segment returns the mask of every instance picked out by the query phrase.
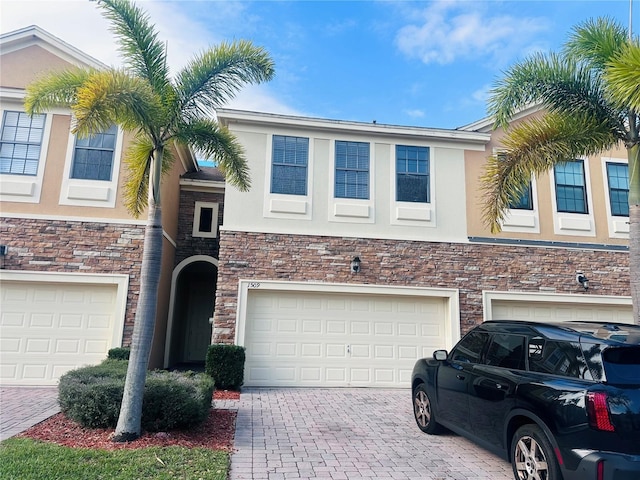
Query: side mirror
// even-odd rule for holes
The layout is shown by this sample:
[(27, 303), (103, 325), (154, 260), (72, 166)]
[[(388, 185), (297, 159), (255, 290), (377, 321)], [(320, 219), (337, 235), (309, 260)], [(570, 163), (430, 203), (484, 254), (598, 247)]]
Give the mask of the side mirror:
[(438, 361), (443, 361), (447, 360), (448, 354), (449, 353), (445, 350), (435, 350), (433, 354), (434, 359)]

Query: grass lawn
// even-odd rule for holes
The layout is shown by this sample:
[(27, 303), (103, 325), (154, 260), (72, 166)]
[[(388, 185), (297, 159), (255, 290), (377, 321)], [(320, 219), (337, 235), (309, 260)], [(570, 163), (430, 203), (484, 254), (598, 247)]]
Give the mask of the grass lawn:
[(227, 452), (201, 448), (169, 447), (156, 447), (107, 451), (94, 449), (79, 449), (66, 447), (25, 438), (11, 438), (0, 443), (0, 478), (15, 480), (90, 480), (179, 479), (226, 480), (229, 467), (229, 456)]

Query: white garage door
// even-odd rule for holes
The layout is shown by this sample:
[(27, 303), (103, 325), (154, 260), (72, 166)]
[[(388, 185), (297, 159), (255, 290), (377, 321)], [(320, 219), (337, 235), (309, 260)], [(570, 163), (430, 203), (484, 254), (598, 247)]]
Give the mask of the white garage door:
[(248, 294), (245, 341), (246, 351), (245, 386), (352, 386), (407, 387), (410, 383), (410, 375), (416, 359), (431, 355), (435, 349), (445, 348), (445, 299), (429, 297), (325, 293), (267, 291), (250, 290)]
[(578, 321), (598, 321), (628, 323), (633, 323), (633, 316), (632, 307), (628, 305), (609, 305), (543, 302), (509, 301), (501, 300), (492, 302), (493, 319), (498, 320), (510, 319), (543, 322)]
[(105, 359), (109, 349), (119, 344), (121, 322), (117, 317), (118, 286), (113, 284), (92, 285), (69, 283), (44, 283), (3, 281), (1, 286), (0, 345), (0, 380), (3, 384), (26, 385), (53, 385), (64, 372), (84, 365), (96, 364)]

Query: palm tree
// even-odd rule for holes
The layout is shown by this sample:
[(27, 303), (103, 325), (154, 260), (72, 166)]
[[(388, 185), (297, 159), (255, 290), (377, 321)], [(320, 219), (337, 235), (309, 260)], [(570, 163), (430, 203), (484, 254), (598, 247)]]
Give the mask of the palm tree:
[(121, 410), (115, 434), (114, 441), (129, 441), (139, 437), (141, 428), (142, 400), (155, 322), (163, 243), (160, 192), (162, 174), (170, 168), (172, 161), (172, 146), (191, 146), (203, 156), (215, 159), (226, 177), (226, 181), (242, 190), (248, 190), (250, 182), (248, 169), (242, 148), (232, 134), (212, 119), (215, 109), (234, 96), (243, 84), (269, 81), (274, 73), (274, 65), (268, 53), (246, 41), (227, 43), (206, 50), (193, 58), (189, 64), (172, 79), (167, 66), (165, 44), (158, 40), (156, 31), (147, 14), (129, 0), (102, 0), (97, 4), (111, 24), (125, 62), (124, 69), (109, 69), (100, 71), (74, 69), (50, 75), (28, 86), (25, 107), (31, 115), (60, 105), (70, 107), (75, 119), (73, 133), (83, 137), (104, 130), (115, 124), (134, 133), (134, 139), (124, 155), (128, 176), (125, 188), (125, 202), (132, 215), (137, 217), (148, 207), (141, 272), (141, 288), (136, 311), (130, 358)]
[(635, 43), (629, 39), (626, 29), (607, 17), (587, 21), (574, 28), (561, 53), (537, 54), (511, 67), (496, 84), (489, 101), (489, 112), (495, 119), (495, 127), (507, 128), (510, 121), (518, 111), (535, 104), (541, 105), (544, 111), (542, 115), (523, 122), (507, 130), (503, 141), (504, 151), (489, 157), (481, 181), (481, 188), (485, 195), (482, 218), (494, 233), (500, 230), (511, 201), (523, 194), (532, 177), (548, 171), (556, 164), (580, 157), (595, 155), (623, 144), (627, 149), (629, 173), (629, 211), (630, 233), (629, 252), (630, 278), (634, 317), (639, 322), (640, 290), (640, 154), (639, 118), (636, 110), (640, 102), (632, 103), (630, 95), (622, 89), (621, 80), (612, 73), (612, 68)]

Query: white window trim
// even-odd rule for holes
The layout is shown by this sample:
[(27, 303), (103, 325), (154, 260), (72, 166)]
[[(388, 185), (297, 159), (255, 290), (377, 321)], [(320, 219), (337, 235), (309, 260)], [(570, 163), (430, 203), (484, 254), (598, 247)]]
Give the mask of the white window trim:
[(575, 158), (583, 161), (585, 178), (585, 185), (587, 200), (587, 208), (589, 213), (585, 214), (558, 212), (556, 196), (556, 190), (555, 173), (554, 168), (551, 168), (549, 174), (551, 185), (551, 199), (553, 212), (554, 232), (557, 235), (563, 235), (591, 237), (595, 237), (596, 233), (595, 228), (593, 201), (593, 197), (591, 188), (590, 169), (589, 158)]
[[(46, 162), (53, 119), (53, 114), (50, 112), (45, 112), (45, 124), (44, 128), (37, 173), (35, 176), (28, 175), (2, 174), (0, 181), (0, 201), (5, 202), (34, 203), (39, 203), (41, 196)], [(15, 111), (24, 112), (24, 107), (22, 103), (13, 101), (8, 101), (3, 98), (0, 102), (0, 122), (3, 121), (5, 111)]]
[(64, 167), (59, 200), (59, 205), (66, 205), (90, 207), (114, 208), (116, 204), (117, 193), (121, 161), (123, 153), (123, 131), (119, 126), (117, 132), (112, 169), (112, 176), (111, 181), (78, 179), (70, 178), (71, 174), (75, 149), (75, 136), (70, 131), (67, 146), (67, 153)]
[[(196, 201), (195, 205), (193, 223), (192, 236), (202, 238), (217, 238), (218, 234), (218, 222), (219, 204), (214, 202), (204, 202)], [(199, 230), (200, 216), (203, 208), (212, 208), (212, 232), (203, 232)]]
[(609, 236), (611, 238), (616, 238), (629, 239), (629, 217), (613, 216), (611, 206), (609, 184), (609, 178), (607, 172), (607, 163), (611, 163), (628, 164), (628, 158), (601, 157), (601, 161), (603, 174), (603, 183)]
[(532, 177), (531, 182), (531, 190), (532, 210), (520, 209), (508, 209), (505, 217), (502, 223), (502, 231), (507, 232), (530, 233), (540, 233), (539, 208), (538, 203), (537, 186), (536, 179)]
[[(376, 147), (374, 142), (346, 136), (338, 139), (330, 139), (329, 181), (328, 218), (329, 222), (348, 223), (368, 223), (373, 224), (375, 221), (375, 198), (376, 194), (375, 187), (375, 169)], [(370, 147), (369, 156), (369, 199), (335, 198), (335, 173), (336, 169), (335, 160), (336, 141), (342, 141), (368, 143)]]
[[(436, 227), (435, 202), (435, 170), (434, 166), (435, 162), (435, 149), (430, 145), (421, 145), (413, 142), (395, 143), (391, 145), (390, 158), (390, 190), (391, 194), (390, 223), (394, 225), (426, 227)], [(398, 145), (409, 146), (424, 147), (429, 149), (429, 202), (424, 203), (420, 202), (405, 202), (397, 200), (397, 190), (396, 149)]]
[[(311, 220), (312, 216), (313, 173), (314, 142), (314, 138), (309, 136), (304, 136), (297, 132), (278, 132), (267, 135), (265, 167), (263, 215), (266, 218), (292, 219), (294, 220)], [(273, 135), (290, 136), (304, 138), (308, 138), (309, 142), (308, 148), (307, 171), (307, 195), (296, 195), (271, 193), (271, 189), (273, 158)]]

